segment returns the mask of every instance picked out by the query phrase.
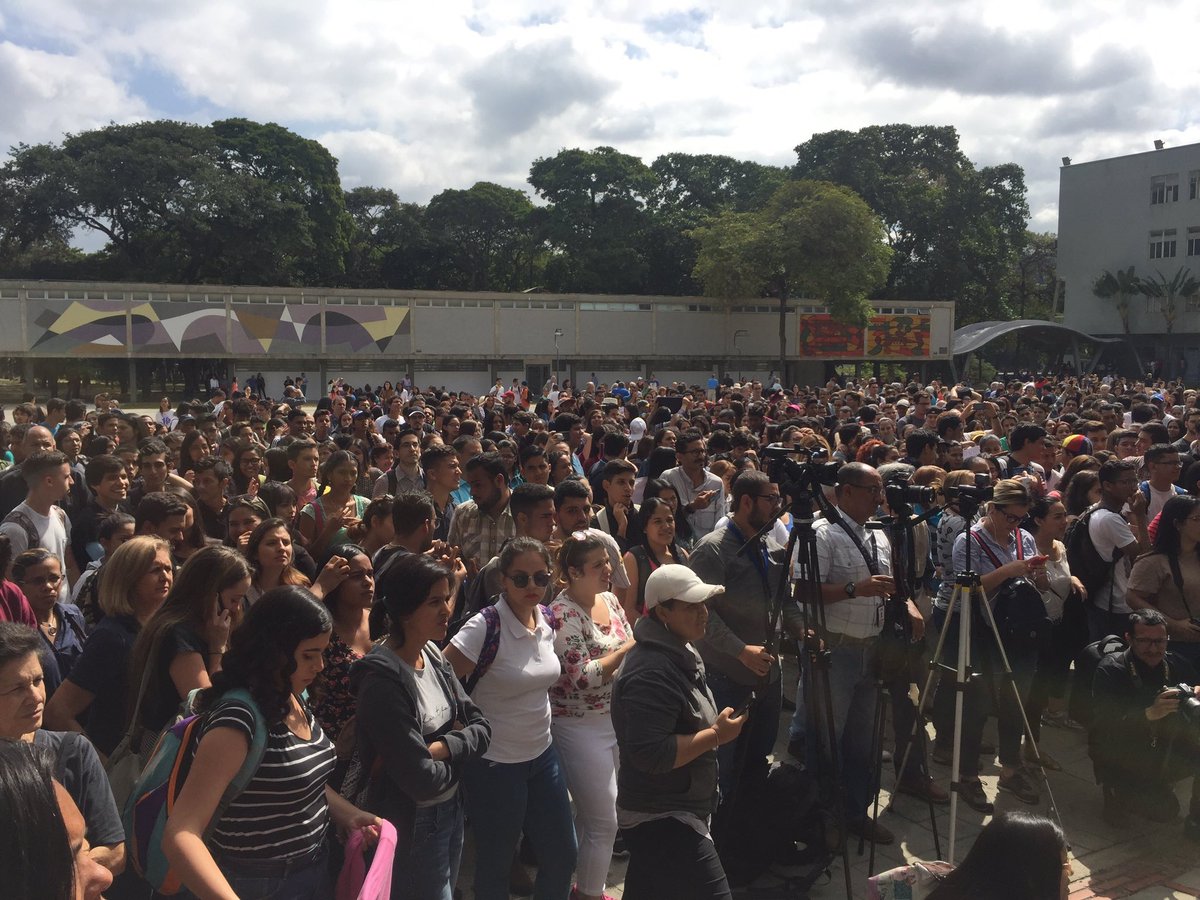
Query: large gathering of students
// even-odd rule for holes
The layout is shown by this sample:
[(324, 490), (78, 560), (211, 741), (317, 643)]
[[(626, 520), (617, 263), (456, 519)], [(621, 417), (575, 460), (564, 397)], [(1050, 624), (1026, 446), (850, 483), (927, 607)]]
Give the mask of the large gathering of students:
[[(978, 674), (963, 689), (960, 798), (985, 816), (994, 806), (979, 780), (998, 750), (999, 790), (1030, 806), (1041, 802), (1040, 773), (1058, 764), (1033, 744), (1044, 726), (1083, 731), (1071, 717), (1071, 693), (1095, 693), (1093, 748), (1107, 806), (1161, 818), (1164, 780), (1137, 766), (1181, 704), (1171, 685), (1195, 682), (1200, 649), (1200, 394), (1179, 384), (1065, 376), (965, 385), (833, 380), (817, 387), (786, 387), (771, 379), (663, 385), (649, 378), (603, 383), (498, 384), (480, 396), (401, 381), (355, 387), (339, 379), (314, 392), (292, 382), (282, 402), (261, 396), (263, 381), (144, 415), (125, 413), (107, 398), (20, 403), (0, 425), (0, 771), (0, 805), (53, 804), (29, 825), (70, 844), (12, 849), (16, 863), (72, 867), (44, 883), (13, 875), (19, 897), (152, 895), (127, 864), (118, 805), (105, 770), (132, 752), (142, 763), (183, 708), (203, 717), (185, 781), (161, 847), (194, 897), (330, 897), (346, 830), (397, 826), (392, 897), (449, 900), (468, 883), (479, 900), (526, 893), (540, 900), (604, 900), (613, 855), (628, 856), (625, 898), (729, 898), (720, 833), (746, 761), (774, 754), (788, 695), (797, 696), (786, 743), (794, 765), (820, 766), (809, 697), (783, 677), (779, 641), (803, 638), (808, 619), (789, 601), (771, 632), (793, 500), (766, 472), (769, 454), (838, 463), (813, 531), (843, 792), (845, 830), (885, 844), (895, 837), (867, 814), (873, 794), (872, 715), (878, 690), (889, 691), (897, 790), (945, 805), (946, 765), (954, 753), (954, 685), (931, 704), (932, 752), (905, 753), (917, 712), (909, 676), (877, 674), (885, 608), (897, 594), (910, 640), (946, 632), (946, 654), (959, 650), (952, 586), (968, 560), (990, 598), (1024, 583), (1046, 606), (1043, 639), (1006, 643), (1017, 692), (994, 691), (1003, 664), (985, 633), (970, 636)], [(912, 589), (900, 592), (889, 537), (874, 521), (888, 514), (887, 486), (898, 481), (932, 488), (940, 510), (918, 527)], [(1121, 663), (1101, 659), (1093, 692), (1076, 665), (1087, 645), (1112, 633), (1126, 641)], [(261, 733), (263, 761), (237, 797), (221, 800)], [(1180, 737), (1172, 779), (1200, 771), (1200, 744)], [(1200, 838), (1200, 795), (1185, 819), (1185, 834)], [(966, 871), (936, 895), (961, 897)], [(965, 505), (960, 489), (987, 491), (985, 503)], [(998, 749), (983, 738), (990, 716), (998, 720)], [(996, 834), (1036, 833), (1020, 818)], [(1037, 838), (1056, 859), (1062, 834)]]

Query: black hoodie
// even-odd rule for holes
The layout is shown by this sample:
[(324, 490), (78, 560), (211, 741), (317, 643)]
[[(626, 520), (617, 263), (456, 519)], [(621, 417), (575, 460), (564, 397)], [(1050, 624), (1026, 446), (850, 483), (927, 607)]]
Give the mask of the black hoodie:
[(703, 819), (711, 815), (717, 802), (717, 757), (715, 751), (708, 751), (683, 766), (675, 768), (679, 735), (692, 735), (712, 725), (717, 717), (716, 705), (705, 683), (703, 663), (694, 649), (649, 615), (637, 621), (634, 630), (636, 643), (624, 660), (614, 686), (612, 696), (612, 716), (619, 749), (618, 789), (617, 806), (624, 810), (647, 813), (689, 812)]
[(491, 731), (489, 723), (467, 695), (440, 651), (431, 642), (425, 649), (453, 709), (452, 723), (436, 738), (445, 742), (451, 755), (448, 762), (433, 761), (421, 732), (417, 707), (417, 687), (412, 673), (392, 650), (380, 644), (351, 666), (351, 687), (357, 697), (356, 744), (364, 772), (379, 772), (370, 780), (365, 808), (392, 822), (398, 832), (398, 852), (411, 844), (415, 804), (436, 798), (459, 783), (464, 762), (481, 757), (490, 744)]

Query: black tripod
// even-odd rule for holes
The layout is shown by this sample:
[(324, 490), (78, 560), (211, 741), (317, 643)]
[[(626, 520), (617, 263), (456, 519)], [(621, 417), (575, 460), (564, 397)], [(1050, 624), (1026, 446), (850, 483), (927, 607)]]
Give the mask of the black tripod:
[[(834, 483), (838, 464), (817, 462), (799, 463), (786, 451), (778, 452), (766, 451), (773, 462), (771, 478), (791, 501), (789, 509), (793, 523), (777, 585), (772, 597), (766, 625), (766, 650), (776, 655), (776, 639), (785, 601), (797, 604), (800, 614), (801, 693), (806, 700), (806, 741), (820, 740), (816, 754), (818, 783), (831, 784), (837, 825), (837, 843), (842, 860), (847, 900), (853, 898), (845, 820), (843, 790), (839, 769), (840, 749), (837, 736), (829, 678), (830, 652), (820, 639), (825, 621), (814, 529), (814, 507), (820, 503), (822, 483)], [(839, 853), (826, 843), (822, 857), (804, 876), (786, 878), (777, 895), (800, 898), (808, 896), (808, 891)], [(758, 547), (763, 536), (774, 527), (776, 519), (769, 520), (740, 550)], [(740, 772), (746, 762), (740, 746), (736, 769)], [(788, 571), (789, 561), (796, 560), (793, 572)], [(790, 597), (788, 589), (789, 575), (793, 576)]]
[[(916, 526), (926, 521), (939, 510), (935, 507), (922, 515), (914, 517), (912, 508), (894, 492), (888, 501), (893, 515), (881, 521), (888, 533), (891, 550), (891, 573), (896, 586), (894, 594), (887, 602), (876, 681), (876, 706), (873, 721), (871, 756), (873, 761), (872, 796), (872, 822), (878, 822), (883, 758), (883, 735), (887, 720), (887, 703), (890, 698), (891, 679), (885, 670), (894, 663), (902, 670), (900, 676), (907, 685), (909, 678), (907, 661), (913, 658), (917, 646), (911, 644), (912, 632), (907, 615), (907, 603), (915, 594), (916, 553), (912, 533)], [(937, 855), (940, 859), (941, 849), (933, 800), (927, 795), (926, 799)], [(919, 743), (917, 751), (922, 759), (927, 759), (926, 736), (924, 728), (915, 728), (914, 737)], [(911, 739), (897, 771), (897, 783), (906, 775)], [(872, 840), (868, 864), (868, 874), (875, 871), (875, 844)], [(898, 703), (912, 703), (907, 697), (901, 697)], [(863, 853), (863, 840), (860, 836), (859, 855)]]

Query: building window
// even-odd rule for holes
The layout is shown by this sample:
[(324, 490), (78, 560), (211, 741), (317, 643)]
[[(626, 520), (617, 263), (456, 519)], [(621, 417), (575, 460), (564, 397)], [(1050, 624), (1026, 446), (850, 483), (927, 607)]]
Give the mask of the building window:
[(1178, 202), (1179, 196), (1178, 175), (1152, 176), (1151, 183), (1151, 205), (1158, 204)]
[(1193, 226), (1188, 228), (1187, 233), (1187, 254), (1189, 257), (1194, 256), (1200, 256), (1200, 226)]
[(1193, 200), (1200, 199), (1200, 170), (1194, 170), (1189, 173), (1189, 199)]
[(1176, 257), (1176, 229), (1150, 231), (1149, 250), (1150, 259), (1172, 258)]

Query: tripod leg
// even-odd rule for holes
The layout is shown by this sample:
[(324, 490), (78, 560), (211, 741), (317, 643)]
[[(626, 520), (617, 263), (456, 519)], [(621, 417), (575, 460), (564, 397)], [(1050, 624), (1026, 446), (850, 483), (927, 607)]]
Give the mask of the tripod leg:
[(819, 693), (820, 711), (825, 721), (825, 745), (821, 750), (828, 749), (829, 770), (834, 788), (833, 801), (838, 819), (841, 841), (841, 851), (847, 900), (851, 900), (853, 895), (850, 870), (849, 847), (845, 799), (840, 770), (841, 749), (838, 741), (828, 668), (831, 663), (826, 659), (811, 661), (814, 694)]
[[(873, 799), (871, 820), (873, 825), (878, 822), (879, 812), (879, 796), (882, 780), (882, 771), (883, 737), (886, 719), (886, 707), (887, 697), (882, 681), (876, 681), (876, 703), (873, 718), (871, 753), (873, 764), (871, 788)], [(872, 835), (868, 865), (868, 876), (874, 872), (876, 843)], [(864, 837), (860, 834), (858, 853), (861, 857), (864, 847)]]

